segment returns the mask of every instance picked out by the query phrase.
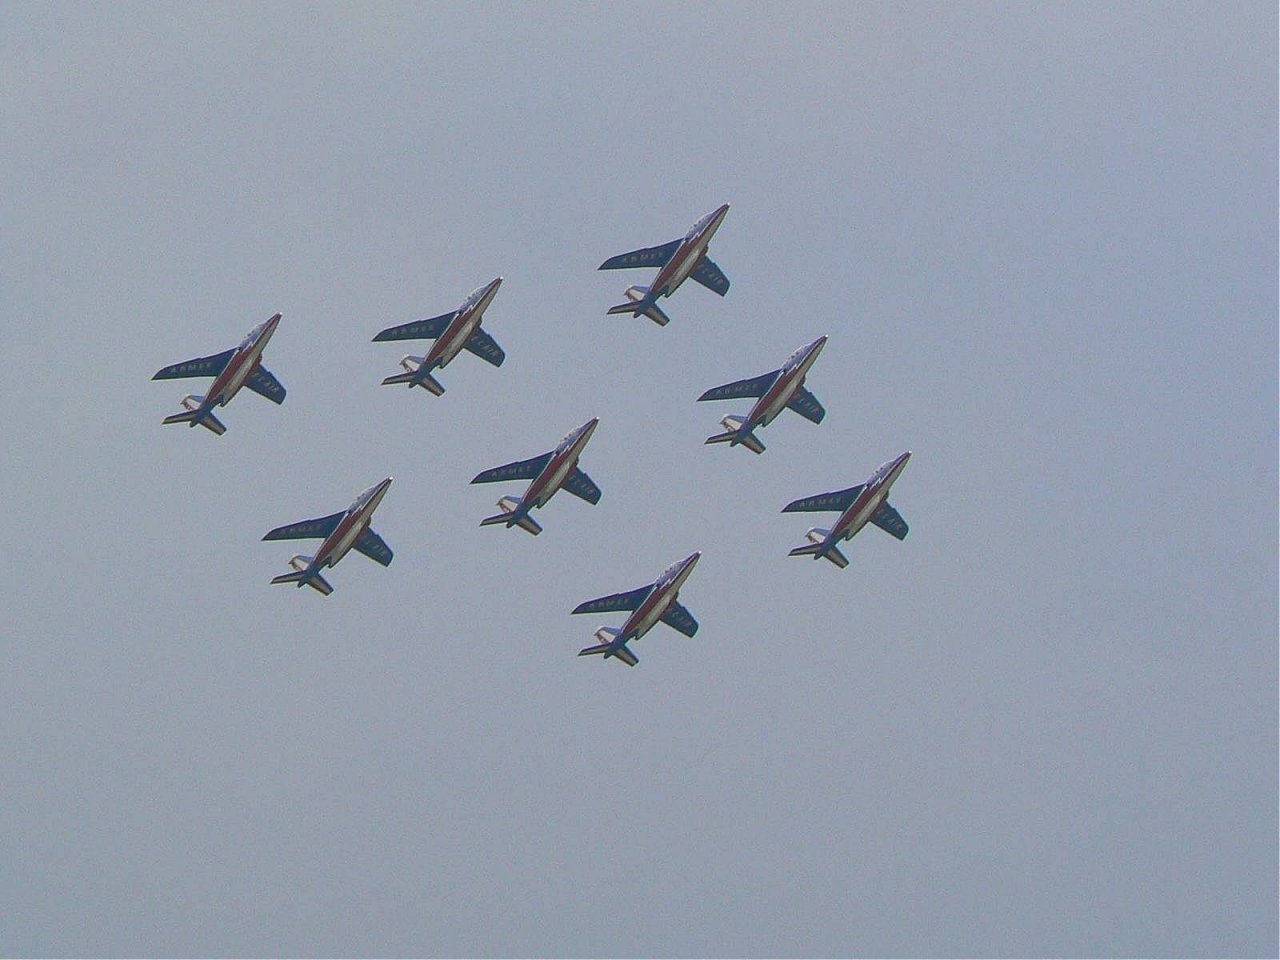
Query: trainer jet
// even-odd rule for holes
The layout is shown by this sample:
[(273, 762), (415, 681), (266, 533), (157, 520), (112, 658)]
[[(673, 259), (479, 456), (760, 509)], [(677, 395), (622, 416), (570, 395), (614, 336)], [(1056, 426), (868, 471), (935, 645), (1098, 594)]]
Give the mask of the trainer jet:
[(842, 569), (848, 565), (848, 560), (838, 549), (838, 541), (850, 539), (869, 522), (900, 540), (905, 539), (909, 528), (901, 516), (887, 501), (888, 491), (904, 468), (912, 453), (908, 451), (878, 467), (865, 482), (847, 489), (796, 500), (784, 507), (782, 512), (817, 511), (840, 511), (840, 515), (831, 529), (812, 528), (807, 533), (808, 543), (789, 551), (790, 556), (825, 557)]
[(825, 411), (821, 404), (803, 385), (807, 373), (828, 340), (825, 335), (791, 353), (780, 368), (757, 377), (738, 381), (707, 390), (697, 400), (704, 401), (754, 397), (759, 399), (746, 417), (728, 415), (720, 421), (727, 431), (705, 439), (707, 444), (728, 442), (731, 446), (740, 444), (757, 454), (763, 453), (766, 447), (754, 434), (754, 428), (767, 426), (783, 409), (788, 408), (816, 424), (823, 420)]
[(538, 535), (543, 528), (529, 515), (532, 508), (544, 506), (558, 490), (562, 489), (594, 505), (601, 499), (601, 490), (577, 465), (579, 456), (597, 426), (599, 417), (592, 419), (568, 433), (552, 451), (530, 459), (511, 463), (481, 472), (470, 482), (481, 483), (527, 479), (533, 480), (520, 499), (504, 496), (497, 503), (503, 512), (482, 520), (481, 525), (504, 523), (508, 528), (517, 525), (531, 534)]
[(661, 621), (688, 637), (693, 637), (698, 629), (698, 623), (685, 607), (677, 601), (679, 591), (700, 557), (699, 551), (669, 566), (654, 583), (631, 591), (606, 596), (579, 604), (572, 614), (632, 611), (621, 629), (601, 626), (594, 636), (601, 643), (581, 649), (578, 656), (602, 654), (605, 658), (614, 657), (630, 666), (635, 666), (638, 660), (626, 644), (642, 636), (656, 623)]
[(495, 366), (501, 366), (505, 358), (505, 352), (488, 333), (480, 328), (483, 315), (502, 282), (503, 277), (498, 277), (470, 294), (455, 311), (439, 316), (387, 328), (373, 338), (373, 342), (420, 339), (432, 339), (436, 341), (425, 357), (406, 355), (400, 360), (405, 373), (387, 377), (381, 382), (385, 385), (406, 384), (410, 387), (420, 386), (438, 397), (446, 390), (431, 374), (434, 369), (444, 367), (464, 348)]
[(607, 259), (598, 269), (603, 270), (655, 267), (661, 269), (650, 286), (633, 285), (624, 292), (628, 302), (611, 307), (607, 314), (643, 315), (660, 325), (667, 325), (669, 318), (656, 303), (660, 297), (668, 297), (689, 277), (721, 296), (727, 293), (731, 283), (717, 265), (707, 257), (706, 252), (710, 241), (729, 210), (729, 204), (725, 203), (699, 220), (684, 237), (656, 247), (639, 249)]
[(186, 395), (181, 402), (186, 411), (164, 418), (165, 424), (186, 422), (189, 426), (201, 425), (221, 436), (227, 428), (213, 413), (213, 407), (227, 405), (243, 385), (277, 404), (283, 403), (287, 390), (261, 363), (262, 352), (279, 324), (282, 315), (278, 313), (252, 329), (237, 347), (212, 356), (197, 358), (163, 368), (153, 376), (153, 380), (214, 376), (214, 382), (204, 396)]
[(346, 510), (324, 517), (300, 522), (276, 528), (264, 536), (262, 540), (278, 540), (324, 538), (314, 556), (297, 555), (288, 562), (294, 571), (272, 578), (272, 584), (292, 583), (309, 586), (327, 596), (334, 590), (322, 575), (323, 568), (335, 566), (352, 547), (385, 567), (392, 562), (393, 552), (378, 534), (370, 528), (371, 517), (385, 495), (393, 479), (389, 477), (361, 493)]

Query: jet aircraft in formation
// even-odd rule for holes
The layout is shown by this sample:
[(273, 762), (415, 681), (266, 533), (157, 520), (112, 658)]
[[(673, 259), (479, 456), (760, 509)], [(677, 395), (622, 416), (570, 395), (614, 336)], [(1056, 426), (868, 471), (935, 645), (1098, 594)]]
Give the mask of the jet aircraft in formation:
[(410, 387), (420, 386), (438, 397), (446, 390), (431, 374), (434, 369), (445, 367), (463, 348), (495, 366), (501, 366), (506, 354), (492, 337), (480, 327), (483, 315), (504, 279), (500, 276), (472, 292), (456, 310), (443, 315), (387, 328), (373, 338), (373, 342), (420, 339), (435, 339), (435, 343), (424, 357), (406, 355), (400, 360), (405, 373), (389, 376), (382, 381), (384, 385), (406, 384)]
[[(657, 301), (672, 294), (689, 277), (723, 297), (731, 282), (707, 255), (708, 245), (730, 209), (727, 203), (698, 220), (683, 238), (609, 258), (598, 269), (658, 268), (650, 286), (633, 285), (624, 292), (628, 302), (609, 308), (608, 314), (643, 315), (663, 326), (670, 320)], [(795, 350), (776, 371), (705, 390), (698, 401), (754, 398), (756, 402), (745, 416), (728, 415), (721, 422), (726, 431), (706, 438), (706, 444), (741, 445), (759, 455), (766, 449), (754, 431), (767, 426), (786, 408), (817, 424), (825, 418), (825, 408), (804, 385), (807, 374), (828, 340), (825, 335)], [(375, 342), (416, 339), (436, 340), (425, 356), (405, 356), (400, 362), (405, 372), (384, 378), (383, 383), (419, 386), (438, 397), (446, 389), (431, 375), (465, 349), (497, 367), (504, 363), (505, 353), (480, 324), (502, 281), (500, 276), (475, 290), (453, 312), (384, 329), (373, 338)], [(536, 536), (543, 529), (530, 515), (562, 489), (594, 505), (602, 498), (600, 489), (577, 464), (599, 421), (595, 417), (568, 433), (552, 451), (480, 472), (471, 483), (531, 480), (521, 497), (504, 496), (497, 502), (501, 512), (481, 520), (481, 525), (517, 526)], [(274, 577), (271, 582), (309, 586), (327, 596), (334, 589), (321, 574), (353, 549), (387, 567), (393, 552), (369, 524), (393, 480), (389, 477), (361, 493), (344, 512), (275, 528), (263, 540), (322, 539), (314, 556), (296, 555), (288, 561), (293, 571)], [(235, 349), (162, 368), (153, 380), (208, 376), (215, 378), (206, 395), (183, 397), (184, 412), (165, 417), (164, 423), (200, 424), (220, 436), (226, 430), (212, 410), (229, 402), (243, 385), (280, 405), (287, 391), (262, 363), (262, 352), (282, 319), (279, 313), (254, 328)], [(676, 597), (702, 554), (696, 552), (670, 566), (655, 582), (640, 588), (587, 601), (574, 608), (573, 614), (629, 611), (621, 628), (601, 627), (595, 633), (596, 644), (582, 649), (578, 656), (601, 655), (634, 666), (638, 661), (628, 646), (660, 621), (692, 638), (699, 624)], [(908, 526), (886, 497), (911, 455), (909, 451), (880, 466), (866, 481), (849, 488), (792, 501), (782, 511), (839, 511), (832, 529), (812, 528), (807, 533), (807, 543), (790, 551), (791, 556), (824, 557), (843, 569), (849, 562), (837, 546), (871, 522), (900, 540), (906, 538)]]
[(579, 656), (600, 655), (607, 659), (613, 657), (630, 666), (635, 666), (639, 661), (626, 644), (642, 636), (657, 622), (662, 622), (688, 637), (693, 637), (698, 629), (698, 622), (677, 599), (680, 590), (702, 554), (696, 552), (668, 567), (654, 583), (626, 592), (609, 595), (581, 603), (573, 609), (572, 614), (631, 611), (622, 628), (600, 627), (594, 636), (600, 643), (579, 650)]
[(294, 583), (297, 587), (310, 586), (326, 596), (332, 593), (333, 588), (322, 575), (323, 568), (335, 566), (352, 548), (384, 566), (388, 566), (393, 558), (393, 552), (379, 535), (370, 528), (371, 518), (390, 486), (393, 478), (389, 477), (360, 493), (346, 510), (323, 517), (282, 526), (272, 530), (263, 537), (263, 541), (322, 538), (322, 542), (314, 556), (296, 555), (288, 561), (293, 571), (273, 578), (271, 584)]
[(503, 523), (509, 528), (514, 525), (536, 536), (543, 529), (530, 515), (531, 509), (544, 506), (558, 490), (562, 489), (594, 505), (600, 501), (601, 491), (585, 472), (578, 467), (579, 457), (600, 419), (594, 418), (566, 434), (552, 451), (527, 460), (513, 462), (481, 472), (472, 480), (472, 484), (528, 479), (533, 480), (520, 499), (504, 496), (497, 503), (502, 512), (481, 521), (481, 526)]
[(200, 425), (221, 436), (227, 428), (213, 413), (214, 407), (227, 405), (243, 385), (277, 404), (283, 404), (287, 391), (261, 362), (263, 350), (279, 325), (282, 315), (278, 313), (251, 330), (237, 347), (212, 356), (197, 358), (162, 368), (153, 376), (153, 380), (202, 377), (213, 377), (214, 381), (205, 395), (186, 395), (181, 402), (186, 411), (166, 417), (162, 423), (186, 423), (190, 426)]
[(889, 490), (904, 468), (912, 453), (908, 451), (878, 467), (866, 481), (847, 489), (799, 499), (788, 504), (782, 512), (841, 511), (831, 529), (813, 528), (807, 532), (808, 543), (792, 549), (788, 555), (824, 557), (843, 569), (849, 562), (837, 547), (838, 541), (850, 539), (869, 522), (902, 541), (908, 533), (908, 524), (887, 501)]
[(793, 352), (779, 369), (756, 377), (730, 383), (707, 390), (698, 399), (704, 401), (753, 397), (759, 399), (745, 418), (729, 414), (720, 421), (727, 431), (705, 439), (707, 444), (728, 442), (732, 446), (740, 444), (757, 454), (763, 453), (766, 447), (754, 434), (755, 427), (765, 427), (784, 409), (790, 409), (816, 424), (821, 423), (826, 411), (810, 391), (804, 388), (805, 376), (828, 339), (825, 335)]
[(660, 325), (666, 325), (670, 319), (657, 304), (659, 297), (669, 297), (689, 277), (721, 296), (727, 293), (730, 282), (722, 271), (706, 254), (708, 245), (729, 210), (729, 204), (725, 203), (699, 220), (684, 237), (656, 247), (639, 249), (615, 256), (605, 261), (598, 269), (605, 270), (655, 267), (660, 269), (650, 286), (633, 285), (624, 292), (628, 302), (611, 307), (607, 314), (643, 315)]

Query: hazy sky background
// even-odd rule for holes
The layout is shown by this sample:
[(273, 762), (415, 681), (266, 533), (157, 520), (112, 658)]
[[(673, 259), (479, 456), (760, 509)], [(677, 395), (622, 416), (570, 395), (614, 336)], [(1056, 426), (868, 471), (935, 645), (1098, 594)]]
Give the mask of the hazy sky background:
[[(1277, 948), (1277, 17), (1274, 4), (729, 5), (0, 5), (0, 224), (3, 607), (0, 764), (0, 951), (6, 955), (1275, 955)], [(382, 327), (444, 312), (494, 275), (507, 278), (484, 321), (508, 357), (498, 370), (465, 353), (441, 373), (444, 397), (378, 386), (410, 345), (369, 343)], [(606, 256), (672, 239), (724, 200), (733, 206), (710, 251), (734, 284), (724, 300), (690, 282), (669, 301), (669, 327), (603, 313), (652, 272), (596, 273)], [(225, 437), (159, 422), (210, 381), (150, 382), (160, 366), (226, 349), (276, 310), (285, 315), (265, 359), (290, 392), (280, 408), (245, 390), (224, 412)], [(267, 583), (313, 543), (260, 543), (272, 526), (334, 512), (384, 475), (396, 478), (374, 522), (397, 555), (387, 570), (353, 553), (332, 572), (333, 597)], [(915, 453), (891, 497), (912, 528), (904, 543), (869, 528), (848, 545), (849, 569), (785, 556), (824, 515), (780, 515), (789, 499), (848, 486), (906, 448)], [(793, 348), (831, 335), (807, 382), (829, 411), (820, 427), (787, 413), (762, 433), (765, 455), (701, 444), (741, 403), (695, 404), (706, 387), (774, 369)], [(478, 470), (541, 453), (591, 415), (602, 419), (581, 464), (605, 492), (597, 508), (562, 493), (537, 515), (543, 535), (477, 525), (515, 485), (469, 486)], [(634, 645), (639, 667), (573, 656), (610, 617), (569, 616), (580, 600), (645, 584), (695, 548), (705, 555), (680, 597), (702, 624), (693, 640), (660, 626)]]

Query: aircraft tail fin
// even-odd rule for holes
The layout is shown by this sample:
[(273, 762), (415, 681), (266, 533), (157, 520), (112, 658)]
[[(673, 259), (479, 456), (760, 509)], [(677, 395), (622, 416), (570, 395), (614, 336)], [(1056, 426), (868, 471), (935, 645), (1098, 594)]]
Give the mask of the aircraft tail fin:
[(276, 576), (271, 580), (271, 584), (283, 584), (292, 583), (300, 587), (304, 585), (309, 586), (326, 596), (330, 595), (334, 591), (332, 586), (317, 570), (308, 574), (309, 567), (314, 558), (302, 555), (298, 555), (290, 559), (290, 565), (294, 568), (292, 572)]
[(613, 657), (631, 666), (635, 666), (639, 661), (625, 644), (617, 645), (615, 641), (619, 632), (616, 628), (602, 627), (597, 630), (595, 637), (600, 643), (586, 647), (579, 651), (578, 656), (602, 655), (606, 658)]
[(422, 387), (435, 396), (440, 396), (445, 392), (445, 388), (427, 372), (421, 371), (426, 358), (409, 355), (405, 355), (401, 360), (401, 365), (405, 372), (401, 374), (389, 376), (382, 381), (383, 385), (389, 385), (408, 384), (411, 388), (416, 385)]
[(502, 523), (508, 526), (516, 525), (535, 536), (542, 532), (542, 527), (527, 514), (516, 516), (519, 501), (511, 497), (502, 497), (497, 504), (503, 512), (486, 518), (481, 521), (481, 526)]
[(211, 409), (206, 409), (201, 414), (201, 407), (205, 398), (197, 395), (186, 395), (181, 402), (185, 412), (168, 416), (163, 420), (163, 424), (186, 423), (190, 426), (201, 425), (218, 435), (225, 433), (226, 427), (213, 413)]
[(668, 325), (670, 318), (649, 296), (649, 288), (641, 285), (634, 285), (627, 288), (624, 294), (627, 298), (627, 302), (610, 307), (607, 312), (608, 315), (623, 314), (630, 314), (634, 316), (644, 316), (661, 326)]
[(789, 551), (789, 556), (812, 556), (816, 559), (823, 556), (842, 569), (848, 566), (849, 561), (834, 542), (823, 550), (823, 545), (830, 532), (821, 528), (811, 528), (806, 535), (809, 542)]
[(720, 443), (740, 444), (755, 453), (760, 454), (764, 452), (765, 446), (752, 431), (743, 432), (742, 427), (745, 422), (744, 418), (730, 414), (722, 419), (721, 424), (726, 428), (726, 432), (710, 436), (703, 442), (707, 444)]

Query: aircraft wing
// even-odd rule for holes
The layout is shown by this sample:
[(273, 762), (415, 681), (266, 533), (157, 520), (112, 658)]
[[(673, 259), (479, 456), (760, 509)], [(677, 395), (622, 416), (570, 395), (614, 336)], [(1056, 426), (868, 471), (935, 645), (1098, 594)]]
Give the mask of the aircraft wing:
[(860, 484), (844, 490), (821, 494), (793, 501), (783, 508), (782, 512), (805, 512), (842, 511), (848, 508), (865, 488), (865, 484)]
[(474, 477), (471, 483), (483, 483), (514, 480), (533, 479), (545, 468), (552, 456), (551, 451), (530, 459), (514, 462), (483, 471)]
[(664, 623), (688, 637), (693, 637), (697, 631), (699, 626), (696, 620), (685, 607), (676, 601), (672, 601), (660, 619)]
[(776, 379), (780, 371), (776, 370), (753, 378), (744, 379), (706, 390), (698, 399), (699, 401), (747, 398), (759, 398), (766, 392)]
[(793, 395), (787, 405), (789, 409), (816, 424), (823, 420), (826, 412), (821, 404), (812, 393), (802, 386)]
[(259, 363), (245, 383), (246, 387), (257, 393), (278, 404), (282, 404), (285, 398), (286, 390), (273, 374)]
[(333, 531), (344, 516), (344, 512), (339, 512), (325, 517), (304, 521), (275, 528), (263, 537), (263, 540), (309, 539), (326, 537)]
[(371, 529), (366, 529), (353, 545), (355, 550), (384, 566), (389, 566), (393, 558), (393, 552), (381, 537)]
[(648, 595), (654, 585), (650, 584), (637, 589), (607, 596), (584, 602), (575, 607), (572, 613), (598, 613), (628, 611), (634, 611)]
[(908, 524), (894, 508), (886, 501), (881, 506), (874, 515), (870, 518), (870, 522), (899, 540), (904, 540), (909, 530)]
[(221, 373), (235, 352), (234, 348), (212, 356), (197, 358), (163, 368), (153, 376), (152, 380), (200, 377), (215, 377)]
[(434, 339), (439, 337), (444, 331), (450, 321), (457, 315), (457, 310), (453, 312), (432, 318), (412, 321), (408, 323), (384, 329), (373, 338), (373, 342), (412, 339)]
[(659, 246), (639, 249), (607, 259), (598, 269), (605, 270), (650, 267), (662, 267), (669, 261), (679, 247), (682, 240), (678, 239)]
[(505, 352), (488, 333), (481, 328), (477, 327), (468, 341), (465, 345), (465, 349), (495, 366), (501, 366), (505, 358)]
[(730, 281), (715, 263), (704, 255), (698, 264), (690, 274), (691, 278), (721, 296), (726, 294), (730, 286)]
[(563, 482), (562, 486), (564, 490), (592, 504), (597, 504), (602, 496), (601, 491), (588, 475), (579, 468), (575, 468), (573, 472)]

